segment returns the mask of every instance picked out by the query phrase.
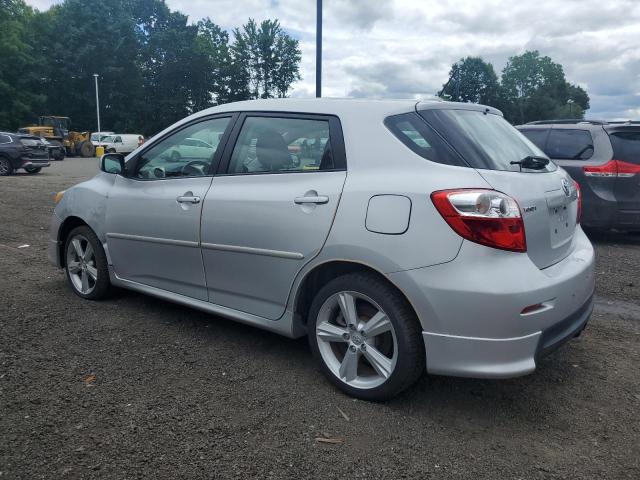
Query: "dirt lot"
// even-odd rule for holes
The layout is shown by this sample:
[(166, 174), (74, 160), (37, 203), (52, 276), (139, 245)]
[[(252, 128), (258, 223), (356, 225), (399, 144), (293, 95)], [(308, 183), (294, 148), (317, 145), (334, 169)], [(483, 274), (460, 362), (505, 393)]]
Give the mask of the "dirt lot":
[[(511, 381), (486, 381), (426, 376), (412, 389), (386, 405), (354, 401), (333, 389), (314, 366), (305, 340), (294, 341), (134, 293), (120, 291), (114, 299), (99, 304), (81, 300), (66, 287), (64, 276), (46, 262), (47, 233), (53, 193), (92, 175), (98, 166), (95, 160), (67, 159), (35, 176), (20, 174), (0, 180), (0, 478), (9, 478), (373, 478), (640, 478), (640, 237), (615, 234), (593, 237), (598, 252), (597, 307), (585, 334), (543, 361), (535, 374)], [(344, 439), (343, 444), (319, 444), (315, 439), (326, 434)]]

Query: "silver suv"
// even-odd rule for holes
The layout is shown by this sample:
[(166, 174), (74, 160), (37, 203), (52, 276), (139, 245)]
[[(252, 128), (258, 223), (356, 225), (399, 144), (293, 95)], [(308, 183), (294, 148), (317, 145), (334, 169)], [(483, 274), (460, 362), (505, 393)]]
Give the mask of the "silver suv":
[[(441, 102), (284, 99), (233, 103), (199, 112), (171, 126), (126, 157), (113, 153), (102, 156), (99, 175), (60, 194), (52, 220), (50, 260), (65, 271), (73, 292), (86, 299), (104, 299), (112, 285), (132, 289), (292, 337), (308, 336), (312, 351), (329, 380), (349, 395), (372, 400), (386, 399), (409, 387), (425, 370), (434, 374), (495, 378), (513, 377), (533, 372), (538, 358), (583, 331), (592, 310), (594, 251), (579, 225), (580, 196), (569, 176), (490, 107)], [(186, 139), (198, 139), (208, 146), (184, 155), (174, 154)]]

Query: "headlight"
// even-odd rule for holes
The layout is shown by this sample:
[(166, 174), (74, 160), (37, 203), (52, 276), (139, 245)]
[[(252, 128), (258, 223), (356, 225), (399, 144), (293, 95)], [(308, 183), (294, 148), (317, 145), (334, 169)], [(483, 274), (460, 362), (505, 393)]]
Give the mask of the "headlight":
[(57, 204), (58, 204), (63, 197), (66, 190), (62, 190), (64, 191), (57, 192), (54, 197), (54, 203)]

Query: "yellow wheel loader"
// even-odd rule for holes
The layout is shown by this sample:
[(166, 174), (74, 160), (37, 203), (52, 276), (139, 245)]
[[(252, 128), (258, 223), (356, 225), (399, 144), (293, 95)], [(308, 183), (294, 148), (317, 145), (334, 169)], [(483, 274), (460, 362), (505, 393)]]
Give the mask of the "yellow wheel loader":
[(50, 116), (40, 116), (37, 126), (31, 126), (20, 128), (18, 132), (39, 136), (56, 145), (59, 145), (64, 147), (68, 156), (94, 157), (95, 149), (90, 139), (90, 132), (80, 132), (70, 131), (70, 121), (69, 117)]

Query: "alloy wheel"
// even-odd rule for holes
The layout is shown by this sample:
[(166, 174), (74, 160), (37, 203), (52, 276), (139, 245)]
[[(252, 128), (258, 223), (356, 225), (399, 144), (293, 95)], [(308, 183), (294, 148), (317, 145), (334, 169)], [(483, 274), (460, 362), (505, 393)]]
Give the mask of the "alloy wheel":
[(365, 389), (378, 387), (386, 381), (394, 371), (398, 354), (398, 344), (393, 324), (382, 308), (366, 295), (352, 291), (343, 291), (332, 295), (324, 302), (319, 311), (316, 323), (316, 338), (321, 356), (330, 371), (343, 382), (354, 388)]
[(68, 243), (66, 255), (66, 267), (72, 284), (77, 291), (84, 295), (90, 294), (95, 288), (98, 277), (98, 272), (94, 250), (87, 238), (82, 235), (75, 235)]
[(0, 175), (7, 175), (10, 171), (10, 165), (8, 161), (9, 160), (3, 159), (5, 158), (0, 158)]

